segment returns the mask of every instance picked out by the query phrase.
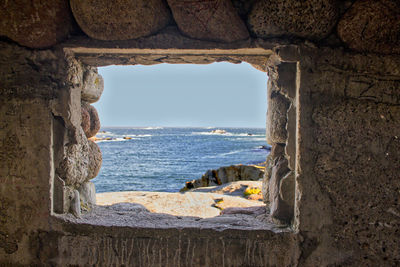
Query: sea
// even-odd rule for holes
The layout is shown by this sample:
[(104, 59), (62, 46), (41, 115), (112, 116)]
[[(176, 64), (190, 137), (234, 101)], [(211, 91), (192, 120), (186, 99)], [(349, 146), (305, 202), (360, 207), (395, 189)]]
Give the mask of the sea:
[(186, 181), (200, 178), (207, 170), (237, 164), (257, 164), (265, 161), (270, 148), (265, 139), (265, 128), (216, 128), (212, 127), (202, 128), (149, 127), (126, 127), (122, 128), (110, 127), (105, 127), (95, 136), (102, 139), (97, 142), (102, 152), (103, 162), (99, 175), (93, 181), (96, 186), (96, 192), (140, 191), (177, 192), (184, 186)]

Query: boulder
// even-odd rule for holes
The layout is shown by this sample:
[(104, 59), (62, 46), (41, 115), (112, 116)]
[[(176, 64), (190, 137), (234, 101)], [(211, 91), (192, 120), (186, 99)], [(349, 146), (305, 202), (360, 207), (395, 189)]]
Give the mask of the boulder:
[(15, 41), (21, 45), (33, 48), (45, 48), (50, 47), (63, 40), (73, 31), (74, 27), (72, 15), (69, 8), (68, 2), (63, 0), (54, 0), (50, 1), (0, 1), (0, 35), (5, 36)]
[(339, 22), (337, 29), (340, 39), (348, 45), (352, 49), (357, 51), (381, 53), (389, 54), (394, 53), (400, 53), (400, 5), (399, 1), (393, 0), (361, 0), (355, 2), (347, 12), (343, 16)]
[(245, 25), (237, 13), (230, 0), (211, 0), (207, 1), (199, 0), (190, 1), (172, 0), (167, 0), (179, 29), (182, 33), (192, 38), (206, 40), (210, 40), (222, 42), (233, 42), (249, 38), (249, 34)]
[(88, 162), (88, 172), (86, 181), (95, 178), (98, 174), (100, 170), (102, 163), (102, 154), (100, 149), (96, 143), (90, 140), (88, 140), (89, 147)]
[(164, 0), (117, 0), (113, 1), (105, 0), (70, 0), (70, 4), (74, 17), (83, 31), (92, 38), (102, 40), (122, 40), (133, 39), (153, 34), (165, 27), (171, 22), (171, 15)]
[(269, 87), (268, 92), (268, 105), (267, 110), (266, 133), (266, 139), (269, 144), (280, 143), (286, 143), (287, 135), (286, 125), (287, 123), (287, 112), (289, 108), (290, 104), (289, 100), (278, 92), (270, 89)]
[(89, 211), (96, 203), (96, 196), (95, 185), (91, 182), (87, 182), (85, 183), (84, 183), (77, 189), (79, 193), (81, 206), (84, 210)]
[(81, 95), (81, 99), (89, 103), (93, 103), (98, 101), (99, 100), (104, 89), (104, 81), (102, 77), (102, 76), (97, 73), (97, 68), (90, 68), (84, 73), (83, 80), (83, 85)]
[(248, 16), (248, 26), (251, 33), (258, 37), (265, 38), (281, 36), (295, 36), (315, 40), (319, 40), (328, 36), (332, 31), (337, 22), (339, 11), (335, 0), (322, 0), (300, 1), (270, 0), (263, 0), (256, 2)]
[[(82, 127), (85, 131), (86, 128), (85, 134), (87, 138), (91, 138), (91, 137), (95, 136), (100, 129), (100, 122), (98, 114), (96, 109), (91, 105), (83, 101), (81, 106), (82, 112)], [(86, 120), (84, 125), (83, 117), (84, 117), (86, 113), (89, 114), (90, 120), (90, 124), (89, 128)]]

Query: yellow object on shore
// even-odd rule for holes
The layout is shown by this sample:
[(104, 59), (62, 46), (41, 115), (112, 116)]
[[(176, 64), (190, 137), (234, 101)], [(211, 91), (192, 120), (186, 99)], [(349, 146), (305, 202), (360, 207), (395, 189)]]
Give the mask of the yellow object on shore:
[(261, 189), (257, 187), (248, 187), (244, 192), (244, 196), (248, 196), (254, 194), (259, 194), (261, 191)]

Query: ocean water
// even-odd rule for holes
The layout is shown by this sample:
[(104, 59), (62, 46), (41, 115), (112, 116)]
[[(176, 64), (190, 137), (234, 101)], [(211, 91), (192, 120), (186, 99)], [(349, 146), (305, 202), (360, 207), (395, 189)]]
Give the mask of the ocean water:
[(97, 192), (136, 191), (176, 192), (183, 187), (186, 181), (199, 178), (209, 169), (216, 169), (222, 166), (227, 166), (235, 164), (253, 164), (265, 161), (269, 151), (261, 146), (268, 146), (265, 140), (265, 129), (259, 128), (218, 128), (226, 131), (225, 134), (212, 133), (216, 128), (175, 128), (149, 127), (147, 128), (102, 128), (97, 137), (112, 139), (97, 141), (103, 156), (103, 163), (99, 175), (91, 181), (95, 182)]

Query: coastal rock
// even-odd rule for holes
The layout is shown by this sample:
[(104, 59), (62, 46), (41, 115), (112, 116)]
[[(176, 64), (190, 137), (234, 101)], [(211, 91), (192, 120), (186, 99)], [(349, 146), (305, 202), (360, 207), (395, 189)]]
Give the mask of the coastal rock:
[(283, 36), (295, 36), (308, 39), (319, 40), (328, 36), (332, 31), (337, 21), (339, 11), (338, 10), (336, 1), (332, 0), (293, 1), (277, 0), (262, 0), (255, 3), (248, 17), (248, 26), (251, 33), (258, 37), (265, 38)]
[(287, 121), (287, 112), (290, 105), (289, 100), (278, 92), (273, 90), (269, 88), (268, 93), (269, 97), (268, 102), (267, 112), (266, 133), (266, 139), (269, 144), (280, 143), (286, 143), (287, 135), (286, 125)]
[(118, 0), (114, 1), (102, 0), (88, 0), (84, 1), (76, 0), (70, 0), (71, 9), (76, 20), (83, 31), (92, 38), (102, 40), (124, 40), (133, 39), (153, 34), (165, 27), (171, 22), (171, 15), (165, 2), (161, 0)]
[(83, 85), (81, 95), (82, 100), (87, 102), (90, 103), (94, 103), (98, 101), (99, 100), (104, 89), (104, 81), (102, 77), (102, 76), (97, 73), (97, 68), (90, 68), (84, 73), (83, 80)]
[(87, 183), (83, 183), (78, 189), (79, 194), (80, 198), (80, 202), (82, 209), (86, 210), (87, 211), (91, 210), (91, 209), (96, 203), (96, 196), (95, 185), (91, 182), (85, 182)]
[(230, 0), (211, 0), (207, 1), (197, 0), (191, 1), (167, 0), (172, 12), (175, 20), (181, 32), (189, 37), (197, 39), (218, 41), (223, 42), (233, 42), (249, 38), (249, 34), (245, 25), (237, 13)]
[(185, 187), (180, 190), (183, 191), (201, 187), (215, 186), (225, 184), (230, 182), (239, 181), (258, 181), (263, 177), (264, 173), (264, 168), (260, 167), (243, 165), (230, 165), (232, 166), (221, 167), (216, 170), (209, 170), (199, 179), (193, 180), (186, 183)]
[(51, 1), (0, 1), (0, 36), (6, 36), (15, 41), (21, 45), (33, 48), (45, 48), (50, 47), (63, 40), (73, 31), (73, 19), (67, 2), (63, 0), (55, 0)]
[(102, 163), (102, 154), (100, 149), (96, 143), (90, 140), (88, 140), (89, 147), (88, 162), (88, 168), (87, 181), (96, 177), (98, 174), (100, 170)]
[(95, 136), (100, 129), (100, 122), (98, 114), (96, 109), (91, 105), (85, 102), (82, 102), (81, 109), (83, 110), (82, 113), (88, 113), (90, 118), (90, 127), (87, 127), (87, 125), (83, 125), (82, 128), (85, 129), (89, 128), (88, 131), (85, 131), (85, 134), (87, 138), (91, 138), (91, 137)]
[(348, 11), (347, 11), (339, 22), (337, 29), (340, 39), (348, 45), (352, 49), (364, 52), (372, 52), (389, 54), (394, 53), (400, 53), (400, 5), (399, 1), (391, 0), (361, 0), (354, 3)]

